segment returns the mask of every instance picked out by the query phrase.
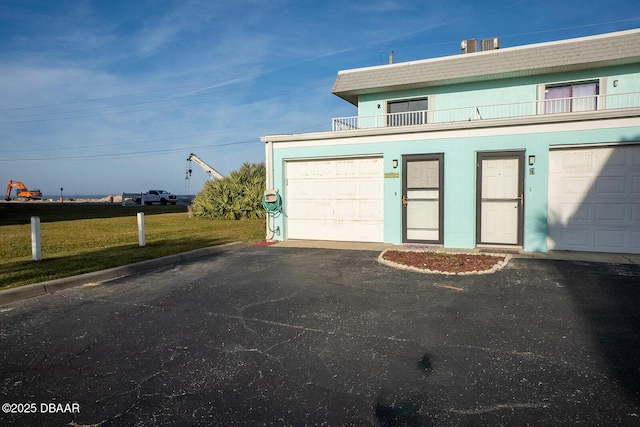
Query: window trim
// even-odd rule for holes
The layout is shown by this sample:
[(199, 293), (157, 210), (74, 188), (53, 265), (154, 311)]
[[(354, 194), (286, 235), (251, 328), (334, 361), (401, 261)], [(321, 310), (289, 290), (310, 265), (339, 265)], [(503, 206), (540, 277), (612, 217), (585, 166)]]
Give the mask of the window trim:
[[(428, 104), (428, 107), (430, 107), (432, 95), (425, 95), (423, 96), (406, 97), (400, 98), (394, 98), (385, 100), (385, 112), (389, 115), (389, 104), (400, 103), (405, 102), (426, 100)], [(428, 112), (432, 109), (428, 108)], [(423, 111), (421, 110), (415, 110), (418, 111)]]
[[(605, 102), (606, 98), (606, 90), (607, 78), (605, 77), (572, 80), (548, 82), (538, 84), (537, 89), (537, 97), (538, 101), (537, 106), (537, 115), (552, 114), (546, 112), (546, 94), (548, 89), (556, 87), (562, 87), (586, 84), (594, 83), (597, 85), (596, 104), (596, 108), (588, 111), (595, 111), (602, 110), (606, 108)], [(574, 113), (573, 109), (567, 113)]]
[[(434, 95), (425, 95), (423, 96), (410, 97), (398, 98), (394, 98), (385, 100), (384, 105), (384, 109), (386, 117), (386, 125), (389, 127), (396, 127), (412, 125), (418, 125), (430, 123), (433, 123), (433, 106)], [(414, 110), (412, 111), (427, 111), (426, 119), (424, 123), (418, 123), (406, 124), (394, 125), (390, 124), (390, 120), (391, 114), (398, 114), (389, 112), (389, 105), (391, 104), (407, 102), (408, 103), (412, 101), (427, 101), (427, 110)], [(409, 110), (410, 113), (412, 110)]]

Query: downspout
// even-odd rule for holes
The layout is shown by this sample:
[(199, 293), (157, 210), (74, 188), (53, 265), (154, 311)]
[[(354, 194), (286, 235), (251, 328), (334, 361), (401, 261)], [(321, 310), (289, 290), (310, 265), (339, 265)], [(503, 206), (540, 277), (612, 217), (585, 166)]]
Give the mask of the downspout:
[[(266, 189), (272, 189), (274, 188), (273, 153), (273, 142), (269, 141), (265, 141), (265, 156), (266, 182)], [(265, 232), (266, 240), (272, 240), (275, 233), (270, 231), (274, 229), (275, 223), (275, 219), (267, 214), (265, 225), (266, 229)], [(273, 224), (269, 225), (270, 220)]]

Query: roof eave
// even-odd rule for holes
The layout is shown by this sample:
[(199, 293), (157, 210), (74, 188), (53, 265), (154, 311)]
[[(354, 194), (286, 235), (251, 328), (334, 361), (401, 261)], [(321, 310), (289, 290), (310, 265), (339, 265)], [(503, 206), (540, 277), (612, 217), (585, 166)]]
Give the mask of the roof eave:
[(339, 91), (334, 90), (337, 85), (340, 76), (338, 76), (331, 92), (337, 96), (356, 106), (358, 105), (358, 97), (365, 94), (389, 92), (459, 84), (523, 77), (529, 77), (539, 75), (551, 74), (600, 68), (603, 67), (624, 65), (640, 63), (640, 56), (612, 60), (587, 62), (579, 64), (574, 64), (523, 70), (516, 70), (498, 73), (482, 75), (472, 75), (456, 78), (435, 80), (402, 84), (379, 86), (355, 90)]
[[(340, 71), (330, 92), (357, 106), (359, 95), (366, 94), (483, 81), (583, 70), (615, 65), (640, 63), (640, 29), (573, 39), (465, 54)], [(432, 80), (424, 81), (426, 76)]]

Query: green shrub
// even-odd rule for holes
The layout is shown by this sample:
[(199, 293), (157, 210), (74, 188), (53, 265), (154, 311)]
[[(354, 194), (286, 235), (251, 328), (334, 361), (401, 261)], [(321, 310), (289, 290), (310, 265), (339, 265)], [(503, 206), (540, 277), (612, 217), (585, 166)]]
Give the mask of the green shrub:
[(245, 219), (260, 219), (265, 218), (265, 213), (261, 203), (263, 193), (265, 189), (265, 163), (254, 164), (244, 163), (239, 170), (233, 172), (223, 179), (207, 181), (201, 191), (196, 195), (188, 209), (190, 217), (206, 219), (230, 219), (234, 220)]

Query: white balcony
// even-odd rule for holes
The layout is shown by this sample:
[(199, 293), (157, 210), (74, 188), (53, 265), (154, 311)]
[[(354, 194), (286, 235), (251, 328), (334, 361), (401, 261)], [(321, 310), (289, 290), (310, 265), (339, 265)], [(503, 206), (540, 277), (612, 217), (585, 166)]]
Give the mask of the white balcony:
[(415, 111), (367, 116), (360, 116), (336, 118), (332, 119), (332, 131), (374, 128), (422, 125), (440, 123), (448, 123), (479, 120), (488, 120), (551, 114), (563, 114), (567, 113), (640, 107), (640, 92), (618, 94), (589, 96), (503, 104), (467, 106), (458, 108)]

